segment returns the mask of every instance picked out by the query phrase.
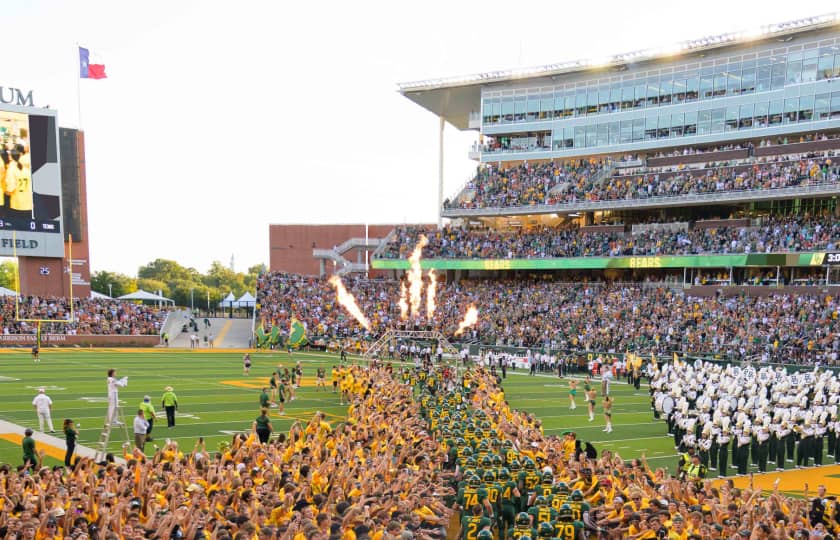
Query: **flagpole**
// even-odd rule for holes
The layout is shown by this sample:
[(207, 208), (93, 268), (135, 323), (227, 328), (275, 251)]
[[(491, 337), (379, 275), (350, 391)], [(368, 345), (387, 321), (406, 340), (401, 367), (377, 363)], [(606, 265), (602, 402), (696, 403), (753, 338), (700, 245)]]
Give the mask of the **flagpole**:
[(76, 67), (77, 94), (78, 120), (78, 127), (79, 131), (82, 131), (81, 96), (80, 98), (81, 90), (81, 74), (79, 70), (79, 61), (79, 52), (80, 46), (78, 42), (76, 44), (76, 50), (75, 52), (77, 69)]

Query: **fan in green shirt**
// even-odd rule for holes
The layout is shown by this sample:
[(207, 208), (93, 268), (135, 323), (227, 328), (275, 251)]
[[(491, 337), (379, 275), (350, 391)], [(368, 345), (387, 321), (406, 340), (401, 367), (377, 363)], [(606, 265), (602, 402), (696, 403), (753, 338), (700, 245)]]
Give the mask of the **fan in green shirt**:
[(25, 431), (25, 436), (22, 440), (23, 462), (24, 466), (35, 468), (38, 464), (38, 460), (36, 454), (35, 441), (32, 436), (34, 432), (28, 428)]
[(178, 407), (178, 403), (177, 398), (171, 386), (167, 386), (162, 397), (162, 405), (165, 409), (167, 420), (167, 427), (171, 428), (175, 426), (175, 412)]
[(151, 403), (151, 398), (147, 394), (143, 399), (138, 408), (144, 412), (144, 416), (147, 421), (149, 425), (146, 432), (146, 441), (152, 441), (151, 433), (153, 428), (154, 420), (156, 416), (154, 407)]

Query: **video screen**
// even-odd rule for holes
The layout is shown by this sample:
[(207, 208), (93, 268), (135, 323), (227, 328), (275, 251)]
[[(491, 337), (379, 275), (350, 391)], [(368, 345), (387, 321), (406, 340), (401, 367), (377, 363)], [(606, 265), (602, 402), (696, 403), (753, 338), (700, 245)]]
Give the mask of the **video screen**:
[(54, 111), (34, 109), (39, 114), (31, 114), (21, 111), (0, 109), (0, 255), (62, 257), (64, 252), (61, 230), (61, 174), (59, 165), (56, 117)]

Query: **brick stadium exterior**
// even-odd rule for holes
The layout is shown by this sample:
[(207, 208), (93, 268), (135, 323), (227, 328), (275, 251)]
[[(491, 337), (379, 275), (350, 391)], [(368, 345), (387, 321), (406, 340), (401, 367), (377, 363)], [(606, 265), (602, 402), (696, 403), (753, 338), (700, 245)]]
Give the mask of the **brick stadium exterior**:
[[(285, 272), (317, 276), (320, 271), (320, 261), (312, 255), (313, 248), (329, 249), (351, 238), (363, 238), (365, 234), (365, 224), (271, 224), (269, 228), (269, 242), (270, 246), (269, 269), (274, 272)], [(392, 224), (368, 225), (368, 234), (370, 238), (383, 238), (398, 225)], [(343, 255), (349, 262), (364, 262), (364, 251), (360, 249), (352, 249)], [(328, 274), (332, 274), (332, 264), (327, 264), (326, 269)]]

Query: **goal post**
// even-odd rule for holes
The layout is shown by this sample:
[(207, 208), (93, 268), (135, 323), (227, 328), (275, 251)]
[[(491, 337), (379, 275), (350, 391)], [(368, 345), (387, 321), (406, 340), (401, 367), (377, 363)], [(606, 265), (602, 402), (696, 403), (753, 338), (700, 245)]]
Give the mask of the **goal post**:
[(16, 232), (13, 230), (13, 255), (16, 264), (14, 277), (15, 307), (15, 322), (19, 322), (32, 323), (36, 324), (36, 345), (40, 350), (41, 346), (41, 328), (43, 323), (58, 324), (69, 324), (75, 322), (75, 315), (73, 291), (72, 264), (72, 234), (68, 234), (67, 251), (68, 274), (69, 294), (70, 292), (69, 301), (70, 315), (69, 319), (51, 319), (29, 318), (21, 318), (20, 313), (20, 265), (16, 248)]

